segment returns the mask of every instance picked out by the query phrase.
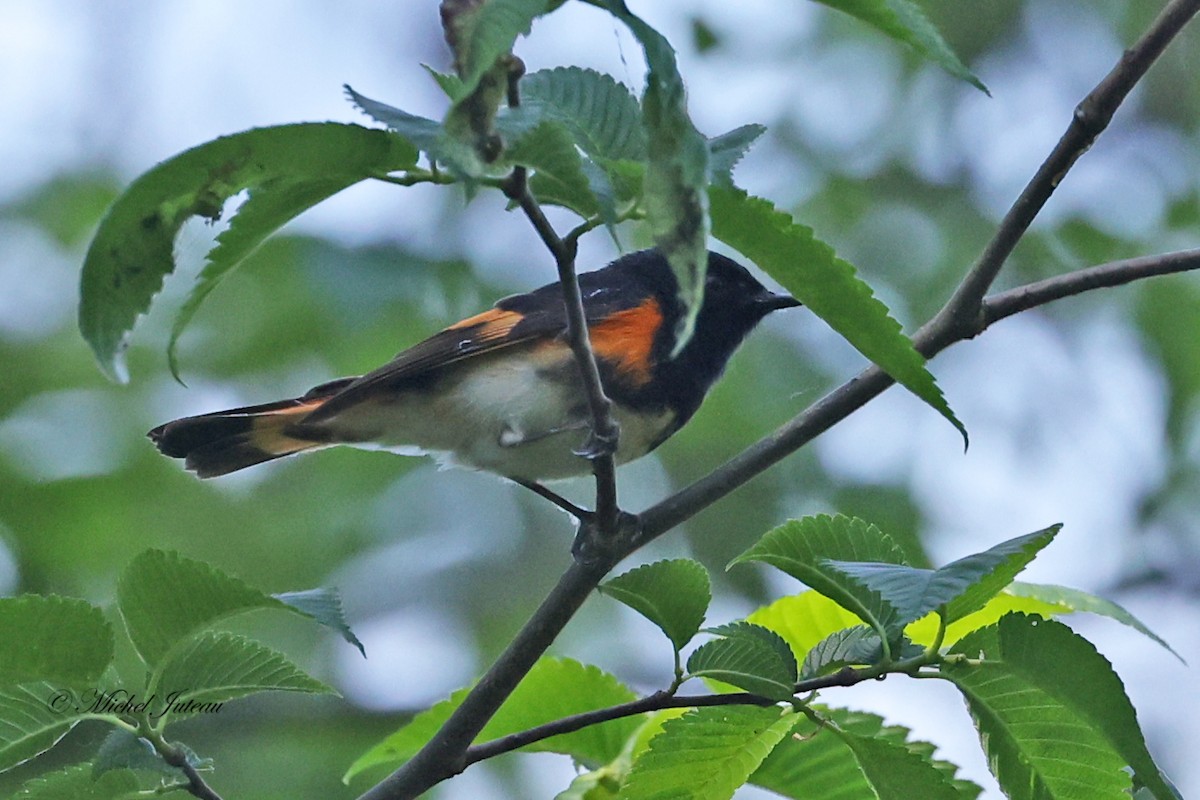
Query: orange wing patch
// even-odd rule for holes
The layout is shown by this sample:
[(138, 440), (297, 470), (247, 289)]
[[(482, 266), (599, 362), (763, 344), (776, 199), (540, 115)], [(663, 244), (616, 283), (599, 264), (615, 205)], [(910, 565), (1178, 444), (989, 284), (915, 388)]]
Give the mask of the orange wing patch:
[(601, 322), (590, 326), (589, 333), (594, 353), (614, 366), (617, 373), (637, 386), (643, 386), (651, 380), (653, 364), (651, 357), (652, 349), (663, 320), (662, 312), (657, 300), (650, 298), (633, 308), (613, 313)]
[(489, 341), (506, 336), (511, 332), (514, 327), (524, 319), (524, 315), (515, 311), (493, 308), (462, 320), (446, 328), (445, 331), (476, 329), (475, 334), (479, 341)]

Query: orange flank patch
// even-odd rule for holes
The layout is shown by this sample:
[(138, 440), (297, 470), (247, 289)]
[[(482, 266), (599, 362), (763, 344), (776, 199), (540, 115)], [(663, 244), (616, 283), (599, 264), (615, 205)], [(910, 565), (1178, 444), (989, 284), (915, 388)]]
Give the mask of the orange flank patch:
[(597, 356), (604, 359), (615, 367), (617, 373), (640, 387), (651, 381), (653, 364), (651, 360), (652, 349), (663, 320), (660, 307), (656, 299), (650, 298), (634, 308), (614, 313), (603, 321), (591, 326), (589, 333), (593, 349)]

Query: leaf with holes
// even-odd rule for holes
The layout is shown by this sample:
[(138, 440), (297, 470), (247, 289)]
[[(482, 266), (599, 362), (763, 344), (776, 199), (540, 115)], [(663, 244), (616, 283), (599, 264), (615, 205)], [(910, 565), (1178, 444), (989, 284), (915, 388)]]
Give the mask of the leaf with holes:
[(130, 332), (176, 266), (173, 241), (183, 224), (193, 216), (215, 221), (220, 217), (225, 201), (244, 190), (250, 194), (238, 212), (248, 218), (226, 231), (224, 242), (215, 250), (178, 323), (176, 335), (210, 289), (278, 227), (317, 202), (372, 175), (414, 166), (417, 152), (405, 139), (387, 132), (338, 123), (309, 123), (255, 129), (210, 141), (163, 162), (134, 181), (108, 211), (90, 245), (83, 266), (78, 326), (106, 375), (123, 382), (127, 379), (123, 356)]

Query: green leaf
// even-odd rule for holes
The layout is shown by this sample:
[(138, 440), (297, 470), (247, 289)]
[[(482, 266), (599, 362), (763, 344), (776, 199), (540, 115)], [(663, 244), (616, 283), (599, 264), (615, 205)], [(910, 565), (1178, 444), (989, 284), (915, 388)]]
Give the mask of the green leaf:
[(677, 798), (692, 800), (727, 800), (804, 717), (799, 714), (774, 707), (723, 706), (697, 709), (664, 724), (662, 732), (651, 740), (648, 750), (637, 759), (619, 796), (623, 800), (633, 800)]
[(126, 800), (137, 795), (140, 788), (135, 774), (127, 769), (108, 771), (94, 778), (91, 765), (84, 763), (46, 774), (27, 781), (13, 796), (13, 800)]
[(756, 139), (766, 131), (766, 127), (758, 124), (747, 124), (708, 140), (711, 181), (716, 184), (733, 187), (732, 171)]
[(547, 0), (485, 0), (481, 3), (446, 3), (443, 8), (443, 22), (446, 27), (446, 37), (455, 55), (456, 70), (463, 83), (457, 96), (461, 98), (475, 91), (484, 75), (492, 68), (500, 57), (511, 51), (518, 36), (528, 34), (534, 19), (547, 12)]
[(987, 87), (961, 62), (920, 8), (913, 0), (818, 0), (826, 5), (863, 20), (893, 38), (910, 46), (924, 58), (936, 64), (953, 76), (969, 83), (987, 94)]
[(201, 633), (174, 649), (160, 669), (155, 691), (162, 699), (163, 706), (157, 713), (168, 713), (175, 717), (198, 713), (214, 713), (224, 701), (264, 691), (290, 691), (310, 693), (338, 694), (332, 688), (308, 675), (282, 654), (258, 642), (236, 634), (210, 631)]
[(7, 770), (50, 749), (78, 722), (93, 715), (87, 711), (88, 706), (75, 692), (44, 682), (28, 682), (0, 687), (0, 771)]
[(836, 632), (860, 624), (860, 619), (830, 599), (815, 591), (806, 591), (797, 595), (780, 598), (767, 606), (760, 608), (747, 617), (747, 621), (774, 630), (785, 639), (798, 657), (807, 657), (807, 653), (821, 641)]
[(584, 171), (582, 159), (565, 127), (559, 122), (545, 121), (513, 143), (507, 152), (507, 157), (515, 164), (526, 166), (533, 171), (529, 186), (540, 201), (565, 207), (586, 218), (598, 212), (599, 202)]
[(423, 63), (422, 66), (425, 70), (434, 80), (451, 101), (456, 100), (464, 94), (464, 87), (462, 81), (457, 75), (449, 73), (443, 73)]
[[(1049, 545), (1061, 529), (1061, 524), (1055, 524), (1039, 531), (1007, 541), (975, 556), (970, 556), (940, 568), (961, 577), (967, 577), (971, 584), (967, 590), (947, 604), (946, 613), (947, 622), (954, 622), (984, 607), (995, 595), (1012, 584), (1014, 577), (1022, 571), (1042, 549)], [(977, 575), (979, 568), (984, 571)]]
[(82, 688), (92, 688), (113, 658), (114, 639), (112, 627), (99, 609), (82, 600), (55, 596), (24, 595), (18, 597), (0, 598), (0, 640), (7, 644), (0, 648), (0, 684), (17, 684), (29, 681), (44, 681)]
[(1060, 623), (1014, 614), (1002, 618), (997, 625), (974, 632), (958, 642), (951, 653), (962, 656), (960, 663), (948, 663), (942, 671), (964, 694), (990, 764), (1003, 789), (1013, 798), (1081, 797), (1081, 788), (1094, 800), (1126, 797), (1131, 783), (1123, 768), (1128, 764), (1140, 781), (1152, 787), (1162, 800), (1172, 797), (1147, 751), (1134, 710), (1110, 664), (1088, 642)]
[(665, 38), (627, 8), (623, 0), (602, 0), (602, 5), (626, 25), (643, 46), (648, 68), (642, 106), (648, 157), (643, 185), (643, 200), (647, 221), (656, 247), (668, 261), (677, 279), (680, 300), (685, 310), (677, 326), (674, 356), (686, 345), (692, 334), (696, 316), (702, 303), (708, 257), (709, 212), (708, 207), (708, 142), (696, 129), (687, 113), (685, 88), (677, 67), (674, 50)]
[(345, 618), (340, 595), (337, 590), (330, 588), (316, 588), (316, 589), (276, 594), (275, 598), (304, 615), (339, 634), (345, 641), (356, 647), (365, 658), (365, 648), (350, 628)]
[(342, 86), (349, 100), (361, 111), (390, 129), (405, 139), (422, 152), (436, 156), (442, 131), (440, 122), (414, 115), (392, 106), (363, 96), (347, 85)]
[[(888, 634), (893, 634), (912, 622), (943, 606), (951, 606), (946, 616), (950, 622), (979, 608), (1011, 581), (1013, 576), (1032, 560), (1035, 555), (1051, 541), (1061, 526), (1053, 526), (1044, 530), (1012, 539), (983, 552), (970, 555), (936, 570), (922, 569), (902, 565), (835, 560), (826, 560), (826, 564), (881, 596), (897, 612), (888, 621)], [(950, 609), (956, 616), (950, 617)]]
[(584, 153), (603, 162), (622, 159), (640, 161), (646, 157), (645, 133), (642, 127), (642, 113), (637, 101), (628, 88), (608, 75), (591, 70), (574, 67), (562, 67), (528, 74), (521, 81), (521, 108), (566, 125), (575, 143)]
[(830, 598), (874, 627), (887, 627), (898, 612), (879, 593), (849, 578), (839, 569), (830, 566), (830, 561), (877, 561), (903, 565), (903, 554), (897, 545), (876, 527), (856, 518), (821, 515), (787, 522), (764, 535), (757, 543), (732, 561), (730, 565), (752, 561), (762, 561), (785, 572)]
[[(568, 716), (633, 701), (637, 696), (612, 676), (597, 668), (568, 659), (543, 658), (538, 661), (477, 737), (475, 742), (484, 742)], [(408, 723), (363, 754), (350, 767), (343, 779), (346, 783), (366, 770), (382, 766), (394, 769), (410, 759), (440, 727), (467, 696), (468, 689), (453, 693), (450, 698), (417, 715)], [(638, 717), (625, 717), (546, 739), (523, 748), (527, 751), (546, 751), (567, 754), (586, 764), (597, 765), (613, 761), (622, 751), (626, 742), (641, 724)]]
[[(948, 647), (971, 632), (994, 624), (1006, 614), (1015, 612), (1048, 618), (1073, 612), (1068, 606), (1013, 595), (1009, 586), (986, 603), (984, 607), (948, 625), (942, 641), (944, 647)], [(940, 621), (933, 613), (907, 626), (905, 633), (913, 641), (929, 647), (935, 640)]]
[(655, 562), (637, 567), (599, 586), (599, 591), (625, 604), (658, 626), (672, 643), (677, 653), (695, 636), (703, 622), (711, 597), (711, 589), (708, 573), (698, 562), (688, 559), (675, 559)]
[[(793, 736), (785, 737), (749, 781), (783, 796), (800, 800), (878, 800), (880, 796), (865, 773), (860, 759), (844, 738), (806, 718), (795, 727)], [(981, 788), (968, 781), (956, 779), (956, 768), (953, 764), (933, 759), (934, 746), (926, 742), (909, 739), (910, 731), (900, 726), (884, 726), (882, 718), (876, 715), (816, 705), (814, 710), (831, 722), (844, 734), (885, 743), (919, 757), (951, 782), (962, 800), (972, 799), (981, 793)], [(925, 797), (919, 791), (907, 797)]]
[(331, 627), (354, 645), (358, 642), (337, 616), (327, 612), (329, 600), (305, 592), (273, 597), (205, 563), (185, 558), (177, 553), (151, 549), (139, 554), (125, 570), (118, 582), (118, 605), (131, 640), (143, 660), (152, 667), (157, 666), (172, 648), (198, 631), (225, 617), (259, 608), (281, 609), (297, 613)]
[(867, 626), (858, 625), (853, 627), (836, 631), (819, 642), (808, 651), (800, 671), (802, 680), (833, 672), (847, 666), (869, 665), (877, 663), (883, 658), (882, 641), (877, 631)]
[(97, 752), (92, 765), (91, 774), (93, 778), (98, 778), (105, 773), (117, 770), (129, 770), (154, 773), (159, 775), (177, 779), (180, 775), (178, 768), (169, 765), (158, 754), (150, 742), (123, 728), (114, 728), (105, 738)]
[(721, 637), (703, 645), (693, 652), (687, 662), (688, 676), (719, 680), (755, 694), (778, 700), (787, 700), (793, 696), (797, 675), (797, 667), (795, 657), (789, 645), (775, 631), (747, 622), (741, 621), (720, 626), (706, 631)]
[(1013, 582), (1007, 589), (1013, 596), (1062, 606), (1065, 610), (1061, 613), (1080, 612), (1088, 612), (1113, 619), (1143, 634), (1161, 646), (1182, 662), (1183, 658), (1164, 640), (1151, 630), (1132, 614), (1113, 601), (1076, 589), (1054, 585)]
[(906, 747), (877, 738), (860, 736), (843, 732), (840, 736), (852, 752), (876, 797), (880, 800), (910, 800), (915, 797), (924, 800), (960, 800), (960, 794), (953, 782), (927, 758), (910, 751)]
[(769, 274), (865, 356), (951, 422), (967, 441), (967, 431), (951, 410), (923, 359), (884, 305), (857, 276), (853, 266), (838, 257), (830, 246), (815, 238), (813, 231), (775, 208), (769, 201), (748, 195), (744, 191), (727, 186), (713, 186), (709, 192), (714, 236), (738, 250)]
[(230, 229), (225, 251), (212, 261), (195, 293), (202, 295), (278, 226), (317, 201), (371, 175), (413, 166), (417, 152), (407, 141), (395, 135), (354, 125), (330, 123), (309, 123), (256, 129), (210, 141), (165, 161), (138, 178), (110, 208), (91, 243), (82, 270), (79, 327), (105, 373), (116, 380), (127, 380), (122, 356), (131, 330), (175, 267), (174, 239), (186, 220), (194, 216), (216, 221), (226, 200), (246, 189), (250, 194), (240, 210), (252, 221)]

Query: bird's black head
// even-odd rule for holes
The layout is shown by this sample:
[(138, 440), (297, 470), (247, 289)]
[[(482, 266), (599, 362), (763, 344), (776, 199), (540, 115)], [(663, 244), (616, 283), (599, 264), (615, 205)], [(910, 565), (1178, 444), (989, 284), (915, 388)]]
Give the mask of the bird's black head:
[(707, 392), (723, 372), (728, 360), (747, 335), (773, 310), (801, 305), (795, 298), (770, 292), (741, 265), (722, 255), (710, 251), (703, 300), (691, 338), (681, 351), (672, 358), (679, 321), (683, 312), (678, 296), (678, 283), (666, 259), (656, 251), (650, 250), (629, 255), (617, 261), (613, 266), (630, 268), (656, 296), (663, 311), (664, 323), (655, 346), (656, 377), (653, 386), (666, 395), (645, 399), (652, 404), (665, 403), (675, 410), (680, 425), (696, 411)]

